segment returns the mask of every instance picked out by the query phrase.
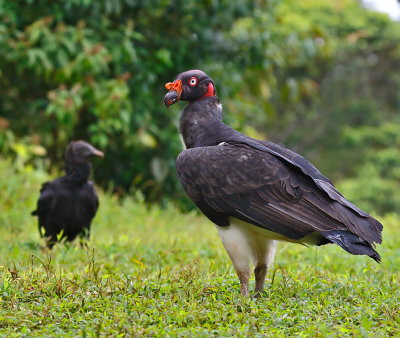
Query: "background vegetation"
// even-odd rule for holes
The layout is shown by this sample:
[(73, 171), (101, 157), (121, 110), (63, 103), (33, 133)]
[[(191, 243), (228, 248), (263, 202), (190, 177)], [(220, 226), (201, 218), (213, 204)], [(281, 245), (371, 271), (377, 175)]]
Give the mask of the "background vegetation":
[[(399, 252), (400, 193), (400, 24), (389, 20), (387, 16), (364, 9), (357, 0), (263, 0), (259, 1), (205, 0), (168, 1), (162, 0), (15, 0), (0, 2), (0, 230), (0, 334), (19, 336), (111, 335), (180, 336), (242, 336), (335, 335), (400, 336)], [(239, 281), (211, 223), (196, 213), (180, 187), (175, 174), (175, 158), (181, 149), (176, 127), (182, 103), (168, 110), (163, 105), (164, 83), (173, 80), (177, 73), (192, 68), (204, 69), (215, 81), (218, 95), (223, 102), (226, 122), (251, 136), (281, 143), (306, 156), (351, 200), (366, 211), (375, 215), (384, 225), (383, 245), (378, 248), (383, 264), (378, 265), (368, 258), (351, 256), (333, 245), (315, 249), (281, 243), (276, 263), (268, 275), (264, 297), (259, 300), (239, 298)], [(37, 231), (36, 220), (30, 216), (39, 194), (40, 184), (62, 174), (64, 148), (73, 139), (85, 139), (106, 153), (105, 160), (94, 160), (94, 175), (101, 201), (88, 246), (58, 245), (50, 252), (45, 249)]]
[[(17, 0), (1, 2), (0, 10), (0, 149), (3, 154), (24, 157), (24, 161), (62, 169), (63, 150), (71, 139), (85, 139), (106, 152), (106, 160), (96, 164), (95, 178), (97, 183), (120, 193), (142, 191), (147, 201), (167, 203), (170, 199), (186, 203), (175, 175), (174, 160), (181, 147), (176, 128), (180, 104), (168, 111), (163, 105), (164, 83), (173, 79), (177, 73), (192, 68), (201, 68), (208, 72), (216, 82), (218, 94), (224, 105), (226, 121), (247, 134), (284, 144), (308, 157), (328, 176), (336, 182), (346, 179), (341, 187), (370, 211), (399, 211), (400, 190), (398, 169), (400, 161), (398, 136), (400, 100), (400, 23), (390, 21), (387, 16), (363, 8), (356, 0), (254, 1), (195, 1), (71, 0), (65, 1)], [(364, 183), (366, 179), (375, 185), (370, 192)]]

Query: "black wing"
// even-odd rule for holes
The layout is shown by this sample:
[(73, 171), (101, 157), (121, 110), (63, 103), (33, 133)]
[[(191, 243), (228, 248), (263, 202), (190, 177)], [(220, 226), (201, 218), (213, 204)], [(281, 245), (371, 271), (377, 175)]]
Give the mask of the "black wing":
[(36, 210), (32, 211), (31, 215), (35, 215), (38, 216), (38, 226), (40, 235), (43, 236), (41, 229), (43, 227), (45, 227), (48, 222), (48, 220), (51, 216), (57, 203), (59, 195), (56, 188), (57, 184), (54, 180), (53, 182), (47, 182), (43, 184), (41, 188)]
[(293, 240), (298, 240), (317, 231), (321, 236), (321, 244), (334, 242), (352, 254), (366, 254), (379, 261), (379, 256), (373, 248), (374, 242), (381, 243), (381, 224), (346, 200), (334, 187), (314, 166), (299, 155), (279, 146), (265, 142), (256, 144), (234, 143), (227, 142), (220, 146), (202, 147), (185, 150), (177, 158), (177, 170), (178, 176), (187, 194), (214, 223), (223, 226), (229, 225), (229, 217), (232, 216), (282, 235)]
[[(87, 182), (82, 185), (75, 185), (70, 183), (65, 177), (61, 177), (53, 181), (45, 183), (42, 187), (36, 210), (31, 213), (38, 216), (38, 225), (41, 236), (51, 236), (54, 242), (62, 229), (67, 240), (72, 240), (79, 234), (85, 231), (88, 237), (91, 222), (97, 211), (99, 203), (97, 194), (93, 186), (92, 182)], [(43, 227), (45, 231), (44, 235), (42, 232)]]
[(89, 220), (89, 222), (93, 219), (98, 209), (99, 205), (98, 195), (97, 194), (94, 188), (93, 184), (94, 183), (90, 181), (87, 185), (84, 193), (85, 197), (85, 199), (87, 202), (87, 216)]

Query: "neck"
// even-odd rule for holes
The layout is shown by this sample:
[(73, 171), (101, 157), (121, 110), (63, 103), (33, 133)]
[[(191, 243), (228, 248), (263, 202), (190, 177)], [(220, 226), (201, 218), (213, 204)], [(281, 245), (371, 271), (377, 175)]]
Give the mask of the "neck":
[(89, 177), (90, 173), (91, 167), (90, 163), (86, 162), (82, 162), (78, 163), (74, 162), (68, 162), (67, 161), (65, 171), (66, 169), (66, 176), (73, 181), (78, 183), (82, 183), (87, 181)]
[(191, 148), (216, 145), (224, 141), (226, 137), (228, 129), (233, 130), (229, 126), (225, 125), (222, 120), (222, 108), (219, 99), (215, 96), (195, 101), (185, 107), (180, 118), (180, 132), (186, 148)]
[[(208, 85), (208, 88), (206, 93), (198, 99), (194, 101), (198, 101), (203, 99), (207, 97), (216, 97), (216, 94), (214, 86), (212, 82), (211, 81)], [(189, 105), (191, 103), (190, 101)]]
[(204, 95), (193, 101), (189, 101), (188, 105), (189, 104), (190, 105), (194, 102), (200, 101), (206, 98), (207, 97), (217, 97), (216, 93), (215, 95), (215, 90), (214, 86), (212, 82), (211, 81), (208, 85), (207, 90), (204, 94)]

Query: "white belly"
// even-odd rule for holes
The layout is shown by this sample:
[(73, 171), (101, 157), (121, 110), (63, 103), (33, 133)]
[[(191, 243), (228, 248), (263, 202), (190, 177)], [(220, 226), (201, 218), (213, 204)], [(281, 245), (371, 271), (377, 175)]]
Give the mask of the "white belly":
[(314, 244), (319, 240), (319, 235), (316, 233), (311, 234), (298, 240), (294, 240), (287, 237), (259, 227), (253, 225), (232, 217), (229, 220), (231, 225), (226, 227), (217, 226), (220, 238), (228, 254), (235, 266), (235, 268), (245, 272), (251, 260), (255, 265), (264, 263), (268, 266), (271, 266), (275, 255), (277, 240), (298, 243), (306, 245), (310, 244)]
[(239, 220), (235, 218), (230, 218), (230, 226), (224, 227), (216, 226), (218, 230), (221, 240), (236, 269), (241, 271), (248, 270), (249, 262), (252, 261), (254, 265), (264, 263), (269, 267), (272, 263), (275, 255), (276, 247), (276, 241), (273, 239), (281, 239), (274, 236), (276, 234)]

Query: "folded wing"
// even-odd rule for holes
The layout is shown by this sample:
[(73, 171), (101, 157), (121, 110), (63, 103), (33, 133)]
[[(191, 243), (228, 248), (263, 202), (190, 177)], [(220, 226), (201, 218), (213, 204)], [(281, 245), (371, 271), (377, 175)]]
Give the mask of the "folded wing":
[(365, 254), (379, 261), (380, 257), (374, 249), (374, 243), (381, 243), (381, 235), (382, 225), (376, 220), (347, 201), (335, 188), (332, 183), (319, 172), (314, 166), (299, 155), (279, 146), (265, 142), (256, 144), (234, 143), (227, 142), (220, 146), (201, 147), (185, 150), (178, 156), (176, 165), (178, 176), (186, 192), (208, 218), (220, 226), (229, 226), (229, 218), (234, 217), (274, 232), (294, 241), (298, 241), (316, 232), (319, 236), (317, 245), (334, 242), (347, 251), (354, 254)]

